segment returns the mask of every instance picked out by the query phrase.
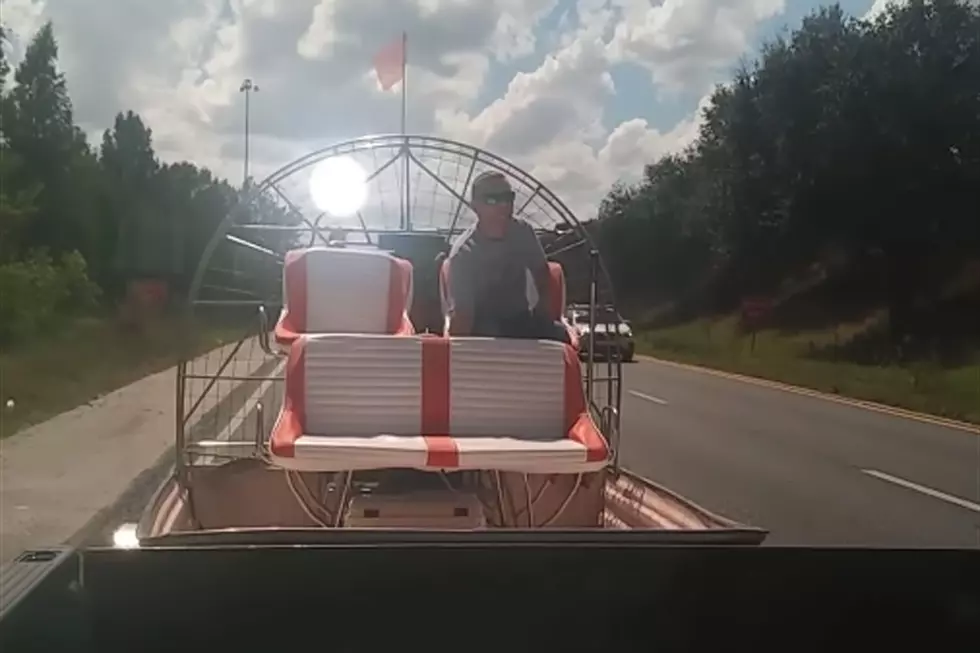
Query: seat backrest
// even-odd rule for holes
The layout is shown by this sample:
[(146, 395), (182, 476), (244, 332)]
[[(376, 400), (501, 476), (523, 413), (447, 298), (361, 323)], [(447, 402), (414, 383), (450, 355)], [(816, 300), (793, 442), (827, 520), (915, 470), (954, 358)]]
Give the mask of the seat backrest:
[[(550, 277), (551, 300), (548, 312), (549, 316), (556, 321), (563, 318), (566, 302), (566, 288), (564, 271), (560, 263), (549, 260), (548, 264)], [(446, 259), (441, 264), (439, 274), (440, 297), (443, 315), (448, 314), (449, 272), (450, 259)], [(537, 305), (538, 295), (532, 276), (528, 272), (527, 277), (527, 294), (529, 306), (533, 307)]]
[(552, 261), (548, 261), (551, 285), (551, 304), (549, 308), (549, 316), (554, 320), (561, 320), (564, 315), (565, 308), (567, 304), (567, 296), (566, 281), (563, 267), (560, 263)]
[(283, 278), (283, 295), (290, 328), (297, 333), (349, 333), (392, 334), (402, 328), (412, 301), (412, 265), (386, 252), (360, 249), (316, 247), (289, 251), (285, 258)]
[(439, 264), (437, 259), (445, 250), (447, 245), (445, 235), (435, 232), (414, 231), (399, 233), (390, 232), (379, 234), (377, 240), (378, 247), (410, 262), (413, 268), (413, 300), (410, 310), (411, 321), (419, 333), (428, 330), (435, 332), (442, 331), (443, 316), (440, 307), (438, 276)]
[(448, 372), (450, 391), (449, 434), (459, 437), (506, 435), (532, 440), (563, 438), (571, 424), (566, 409), (579, 406), (578, 395), (582, 394), (581, 375), (577, 356), (568, 354), (566, 346), (558, 342), (497, 338), (454, 338), (449, 341), (450, 357)]
[(341, 335), (322, 335), (301, 338), (292, 348), (287, 373), (287, 394), (302, 403), (306, 434), (328, 436), (420, 435), (507, 436), (530, 440), (563, 438), (585, 406), (579, 362), (573, 351), (561, 343), (529, 340), (419, 336), (400, 337)]

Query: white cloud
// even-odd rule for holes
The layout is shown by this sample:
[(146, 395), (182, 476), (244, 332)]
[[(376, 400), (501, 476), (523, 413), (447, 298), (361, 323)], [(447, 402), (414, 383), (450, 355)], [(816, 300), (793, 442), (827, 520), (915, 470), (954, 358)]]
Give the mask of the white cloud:
[[(610, 71), (623, 62), (645, 66), (660, 91), (708, 92), (712, 83), (728, 76), (729, 68), (751, 43), (755, 25), (783, 9), (783, 0), (666, 0), (651, 7), (649, 0), (422, 0), (136, 0), (81, 3), (76, 0), (3, 0), (3, 21), (24, 41), (46, 18), (52, 18), (78, 119), (89, 134), (107, 127), (117, 111), (131, 108), (142, 114), (153, 129), (157, 151), (166, 159), (187, 158), (237, 181), (241, 173), (243, 108), (238, 86), (248, 76), (261, 88), (252, 101), (253, 174), (260, 175), (318, 146), (369, 133), (398, 130), (399, 95), (379, 92), (370, 66), (374, 52), (406, 30), (409, 35), (409, 130), (442, 134), (485, 147), (518, 163), (545, 182), (583, 217), (590, 216), (602, 195), (616, 179), (640, 175), (643, 164), (690, 142), (697, 132), (697, 112), (659, 131), (649, 126), (654, 117), (643, 111), (615, 126), (608, 121), (610, 105), (626, 106), (630, 89), (616, 88)], [(519, 65), (500, 97), (488, 96), (488, 83), (499, 88), (501, 72)], [(563, 13), (548, 20), (554, 28), (544, 29), (541, 22), (557, 9)]]
[[(901, 6), (907, 4), (907, 0), (874, 0), (873, 4), (863, 17), (866, 20), (872, 20), (884, 12), (889, 5)], [(967, 0), (965, 4), (971, 4), (980, 6), (980, 0)]]
[(784, 0), (666, 0), (654, 6), (644, 0), (611, 0), (622, 10), (624, 19), (616, 25), (615, 34), (609, 46), (611, 59), (618, 61), (634, 61), (649, 69), (655, 83), (669, 90), (692, 88), (699, 90), (712, 81), (751, 46), (754, 27), (761, 21), (770, 18), (784, 10)]
[(458, 113), (450, 114), (457, 129), (450, 127), (447, 131), (459, 131), (458, 136), (497, 151), (525, 154), (559, 138), (565, 139), (584, 136), (583, 131), (596, 126), (600, 119), (604, 101), (615, 92), (604, 54), (604, 44), (597, 38), (577, 38), (556, 53), (548, 55), (540, 67), (529, 73), (518, 73), (511, 81), (505, 94), (472, 117), (467, 115), (461, 120)]
[(887, 5), (894, 4), (902, 4), (906, 0), (874, 0), (874, 1), (871, 7), (863, 17), (864, 19), (869, 20), (873, 19), (885, 11)]
[(39, 0), (4, 0), (0, 14), (0, 20), (8, 31), (12, 41), (11, 45), (16, 54), (20, 54), (25, 43), (23, 36), (33, 34), (44, 23), (44, 3)]
[(597, 148), (588, 145), (582, 140), (551, 143), (537, 152), (534, 160), (526, 162), (527, 169), (550, 188), (561, 189), (560, 195), (582, 220), (593, 218), (602, 196), (617, 180), (636, 181), (641, 175), (645, 164), (653, 162), (666, 154), (680, 150), (696, 138), (701, 119), (701, 111), (709, 100), (706, 95), (698, 104), (698, 109), (687, 118), (665, 132), (650, 127), (644, 118), (636, 118), (623, 122), (613, 129)]

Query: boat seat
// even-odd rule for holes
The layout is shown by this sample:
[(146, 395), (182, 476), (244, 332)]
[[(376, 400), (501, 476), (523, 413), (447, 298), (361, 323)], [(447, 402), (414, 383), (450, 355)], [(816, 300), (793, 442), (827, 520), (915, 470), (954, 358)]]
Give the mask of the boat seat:
[[(568, 330), (573, 347), (579, 349), (579, 340), (577, 332), (568, 322), (564, 314), (567, 301), (566, 281), (563, 268), (559, 262), (548, 261), (551, 293), (548, 315), (554, 320), (561, 322)], [(449, 299), (449, 271), (450, 259), (441, 262), (439, 273), (439, 288), (442, 311), (444, 318), (444, 334), (448, 335), (449, 324), (450, 320), (448, 315)], [(527, 288), (528, 304), (533, 307), (538, 303), (538, 294), (532, 276), (528, 272), (527, 277)]]
[(289, 347), (300, 335), (319, 333), (354, 333), (408, 335), (415, 333), (408, 314), (412, 299), (412, 266), (409, 262), (382, 251), (329, 247), (315, 247), (288, 251), (285, 258), (283, 277), (283, 310), (274, 331), (276, 341), (283, 347)]
[(397, 337), (368, 335), (320, 335), (299, 337), (290, 349), (286, 372), (284, 404), (268, 445), (272, 461), (283, 468), (311, 471), (333, 471), (388, 468), (411, 468), (423, 470), (463, 470), (484, 469), (533, 473), (573, 473), (599, 470), (607, 464), (609, 449), (586, 407), (579, 360), (571, 346), (549, 341), (483, 338), (449, 338), (432, 335)]

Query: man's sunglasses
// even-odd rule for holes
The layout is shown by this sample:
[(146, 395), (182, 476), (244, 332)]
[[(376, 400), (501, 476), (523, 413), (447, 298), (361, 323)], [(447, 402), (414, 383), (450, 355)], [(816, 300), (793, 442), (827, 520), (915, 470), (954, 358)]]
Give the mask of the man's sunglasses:
[(476, 202), (488, 205), (501, 205), (513, 203), (515, 198), (515, 193), (512, 191), (500, 191), (502, 192), (490, 193), (484, 193), (479, 195), (475, 198)]

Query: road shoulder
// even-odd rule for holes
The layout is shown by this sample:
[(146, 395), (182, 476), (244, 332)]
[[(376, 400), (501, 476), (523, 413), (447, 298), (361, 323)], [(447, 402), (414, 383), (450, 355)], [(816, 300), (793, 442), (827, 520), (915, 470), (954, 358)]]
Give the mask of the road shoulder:
[[(174, 445), (176, 369), (172, 367), (119, 389), (99, 399), (24, 430), (0, 442), (0, 561), (6, 561), (25, 548), (61, 543), (71, 539), (107, 507), (112, 505), (134, 486), (145, 472), (161, 466)], [(258, 347), (242, 347), (249, 355), (241, 360), (250, 375), (266, 360), (253, 353)], [(235, 345), (226, 345), (206, 355), (211, 358), (227, 355)]]
[(745, 375), (687, 363), (682, 363), (637, 353), (636, 358), (640, 360), (706, 374), (744, 383), (837, 403), (889, 415), (959, 430), (980, 435), (980, 426), (969, 423), (869, 401), (829, 394), (808, 388), (762, 378)]

